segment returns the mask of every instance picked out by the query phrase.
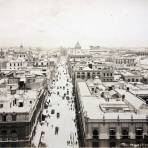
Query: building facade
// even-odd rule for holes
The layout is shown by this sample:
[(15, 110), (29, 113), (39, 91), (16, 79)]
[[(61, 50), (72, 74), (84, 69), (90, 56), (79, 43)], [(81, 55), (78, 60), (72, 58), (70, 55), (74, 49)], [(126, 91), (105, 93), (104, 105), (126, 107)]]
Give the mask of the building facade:
[(148, 107), (146, 103), (142, 100), (126, 90), (121, 89), (117, 84), (113, 86), (113, 84), (107, 87), (108, 83), (106, 82), (102, 82), (98, 80), (93, 83), (94, 84), (83, 81), (77, 81), (76, 90), (76, 97), (75, 99), (77, 115), (77, 124), (78, 128), (79, 142), (81, 147), (135, 147), (133, 146), (142, 147), (148, 147), (148, 120), (147, 111)]

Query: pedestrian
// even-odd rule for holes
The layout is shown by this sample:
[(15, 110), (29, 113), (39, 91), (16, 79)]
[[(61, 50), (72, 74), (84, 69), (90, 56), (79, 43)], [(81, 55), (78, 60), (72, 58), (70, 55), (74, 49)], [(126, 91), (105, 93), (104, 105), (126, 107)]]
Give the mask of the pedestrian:
[(76, 144), (77, 146), (77, 142), (76, 140)]
[(57, 127), (57, 135), (59, 131), (59, 127)]
[(57, 130), (55, 126), (55, 136), (57, 134)]
[(70, 141), (68, 141), (68, 146), (70, 143)]

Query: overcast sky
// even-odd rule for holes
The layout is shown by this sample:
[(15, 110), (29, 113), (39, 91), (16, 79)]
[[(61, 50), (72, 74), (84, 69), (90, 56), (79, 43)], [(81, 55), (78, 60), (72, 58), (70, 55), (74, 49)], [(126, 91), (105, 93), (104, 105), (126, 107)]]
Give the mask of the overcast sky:
[(148, 46), (148, 0), (0, 0), (0, 46), (4, 46), (8, 45), (13, 46), (22, 44), (26, 46), (47, 46), (51, 47), (64, 46), (73, 46), (78, 40), (83, 47), (87, 47), (90, 45), (113, 46)]

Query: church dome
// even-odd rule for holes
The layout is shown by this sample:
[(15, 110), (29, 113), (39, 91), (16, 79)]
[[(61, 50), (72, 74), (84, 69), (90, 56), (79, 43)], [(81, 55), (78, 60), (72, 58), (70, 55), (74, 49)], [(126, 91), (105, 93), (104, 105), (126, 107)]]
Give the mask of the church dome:
[(81, 49), (80, 43), (78, 41), (75, 46), (75, 49)]

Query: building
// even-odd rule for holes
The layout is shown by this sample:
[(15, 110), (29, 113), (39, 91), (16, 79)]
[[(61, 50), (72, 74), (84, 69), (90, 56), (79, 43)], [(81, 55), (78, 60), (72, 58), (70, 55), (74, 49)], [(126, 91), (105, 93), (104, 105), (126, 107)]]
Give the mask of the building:
[(10, 70), (16, 70), (27, 69), (28, 63), (24, 58), (16, 58), (18, 59), (13, 59), (7, 62), (7, 69)]
[(48, 60), (43, 59), (45, 60), (38, 60), (34, 63), (34, 67), (48, 67), (49, 65), (49, 64)]
[(43, 106), (45, 98), (47, 91), (47, 85), (46, 79), (44, 76), (40, 76), (27, 74), (16, 74), (12, 73), (9, 77), (5, 78), (5, 81), (1, 81), (0, 90), (0, 143), (0, 147), (28, 147), (33, 146), (31, 142), (33, 137), (35, 133), (36, 126), (43, 108)]
[(97, 61), (93, 61), (93, 59), (92, 57), (78, 58), (79, 57), (75, 58), (75, 60), (72, 59), (74, 58), (69, 58), (68, 63), (68, 65), (69, 73), (73, 80), (73, 84), (75, 85), (75, 81), (78, 79), (82, 79), (85, 80), (90, 79), (94, 79), (97, 75), (101, 80), (102, 81), (106, 82), (110, 82), (114, 81), (114, 68), (112, 66), (108, 65), (105, 63), (104, 63)]
[(143, 77), (140, 73), (136, 74), (138, 73), (133, 73), (130, 71), (125, 70), (121, 70), (120, 73), (124, 81), (129, 82), (134, 82), (132, 83), (137, 82), (142, 82), (143, 81)]
[(77, 115), (77, 124), (78, 128), (79, 142), (81, 147), (129, 147), (138, 146), (147, 147), (148, 145), (148, 104), (144, 101), (135, 95), (130, 92), (126, 89), (122, 89), (121, 84), (117, 82), (102, 82), (98, 77), (92, 81), (83, 81), (77, 80), (76, 85), (76, 97), (75, 99)]
[(111, 55), (113, 56), (109, 55), (111, 56), (106, 57), (106, 62), (111, 62), (117, 66), (120, 66), (118, 65), (122, 66), (131, 67), (132, 66), (136, 66), (137, 62), (135, 57), (132, 55), (121, 55), (119, 58), (119, 55), (115, 56)]

